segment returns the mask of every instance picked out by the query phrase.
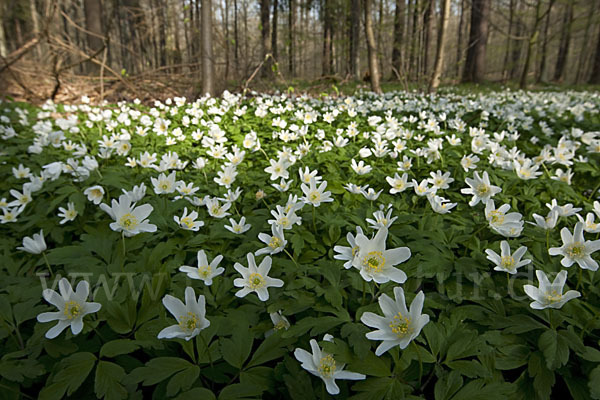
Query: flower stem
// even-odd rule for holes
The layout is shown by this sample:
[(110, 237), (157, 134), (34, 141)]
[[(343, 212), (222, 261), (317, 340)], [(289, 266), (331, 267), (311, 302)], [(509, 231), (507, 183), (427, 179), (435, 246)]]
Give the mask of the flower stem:
[(295, 267), (299, 267), (298, 263), (297, 262), (294, 258), (288, 251), (288, 250), (284, 248), (283, 250), (289, 257), (294, 263), (297, 266)]
[(416, 350), (418, 358), (419, 364), (419, 388), (421, 385), (422, 378), (423, 372), (423, 366), (419, 348), (415, 341), (412, 342)]
[(317, 234), (316, 223), (316, 208), (317, 207), (313, 206), (312, 214), (313, 220), (313, 228), (315, 235)]
[(51, 276), (55, 276), (54, 275), (53, 271), (50, 265), (46, 255), (44, 251), (41, 253), (44, 259), (49, 271)]

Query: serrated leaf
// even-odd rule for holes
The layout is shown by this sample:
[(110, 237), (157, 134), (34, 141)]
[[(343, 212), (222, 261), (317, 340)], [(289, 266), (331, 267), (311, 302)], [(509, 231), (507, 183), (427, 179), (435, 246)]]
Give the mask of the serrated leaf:
[(107, 400), (118, 400), (127, 398), (128, 392), (120, 382), (126, 375), (125, 370), (120, 366), (114, 363), (100, 360), (96, 368), (94, 391), (99, 398), (103, 398)]
[(540, 336), (538, 342), (539, 348), (543, 352), (546, 365), (549, 370), (553, 370), (567, 363), (569, 356), (569, 348), (565, 339), (554, 330), (548, 330)]
[(173, 357), (160, 357), (151, 360), (144, 365), (146, 366), (135, 368), (127, 377), (125, 381), (135, 383), (142, 383), (143, 386), (147, 386), (154, 385), (166, 379), (176, 373), (185, 369), (189, 368), (194, 365), (181, 358)]
[(167, 385), (167, 391), (166, 389), (167, 396), (171, 397), (175, 395), (180, 391), (189, 389), (196, 381), (200, 374), (200, 368), (196, 365), (191, 365), (191, 366), (177, 373), (172, 377)]
[(96, 358), (92, 353), (84, 352), (78, 352), (62, 360), (57, 367), (58, 372), (52, 377), (52, 383), (41, 390), (39, 398), (43, 400), (52, 399), (59, 399), (64, 398), (65, 392), (68, 397), (77, 390), (85, 380), (91, 371), (95, 364)]
[(113, 357), (124, 354), (128, 354), (140, 348), (140, 346), (135, 340), (127, 339), (117, 339), (112, 341), (105, 343), (100, 350), (100, 357)]

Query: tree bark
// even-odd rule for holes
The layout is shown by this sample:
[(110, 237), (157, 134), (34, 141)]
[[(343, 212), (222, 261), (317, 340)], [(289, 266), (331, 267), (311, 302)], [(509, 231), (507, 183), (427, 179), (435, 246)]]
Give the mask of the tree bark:
[(267, 56), (271, 54), (270, 37), (270, 0), (260, 0), (260, 4), (261, 42), (262, 59), (261, 61), (265, 61), (264, 67), (262, 68), (261, 75), (262, 77), (266, 77), (270, 75), (270, 62), (266, 62)]
[(288, 28), (288, 40), (289, 44), (288, 59), (288, 70), (291, 77), (295, 77), (295, 65), (294, 61), (295, 51), (295, 40), (296, 18), (296, 0), (289, 0)]
[(535, 16), (535, 20), (533, 28), (529, 38), (527, 47), (525, 60), (519, 84), (520, 89), (526, 90), (527, 86), (527, 78), (531, 61), (532, 54), (533, 48), (536, 42), (539, 35), (539, 25), (543, 17), (541, 14), (541, 4), (542, 0), (537, 0), (536, 7)]
[(434, 71), (429, 84), (429, 92), (434, 92), (439, 86), (443, 68), (444, 58), (444, 52), (447, 40), (447, 30), (450, 14), (451, 0), (442, 0), (442, 17), (440, 29), (438, 33), (438, 42), (434, 67)]
[(543, 35), (544, 39), (543, 40), (541, 52), (541, 58), (538, 75), (536, 81), (538, 83), (542, 82), (546, 71), (547, 61), (547, 54), (548, 34), (549, 27), (550, 23), (551, 11), (555, 0), (550, 0), (546, 17)]
[(482, 82), (485, 72), (486, 41), (487, 43), (490, 4), (490, 0), (472, 0), (471, 17), (471, 24), (469, 36), (469, 41), (467, 55), (463, 77), (463, 82)]
[(430, 58), (429, 56), (430, 44), (433, 39), (434, 34), (435, 14), (435, 10), (436, 0), (429, 0), (425, 11), (424, 20), (425, 28), (424, 35), (423, 58), (423, 72), (425, 76), (428, 76), (430, 68)]
[[(87, 41), (88, 49), (87, 53), (91, 55), (99, 51), (103, 47), (102, 15), (102, 7), (101, 2), (94, 0), (84, 0), (84, 5), (86, 29), (90, 33), (87, 33)], [(99, 65), (88, 61), (86, 70), (90, 74), (96, 74), (100, 69)]]
[(600, 84), (600, 25), (599, 28), (596, 43), (596, 49), (594, 59), (591, 76), (590, 77), (588, 83), (593, 84)]
[(350, 49), (350, 58), (349, 62), (350, 66), (350, 72), (355, 80), (360, 80), (361, 76), (360, 66), (359, 49), (360, 23), (360, 0), (352, 0), (351, 19)]
[(322, 61), (322, 75), (324, 76), (331, 75), (332, 71), (332, 24), (333, 26), (331, 13), (332, 13), (331, 7), (330, 0), (323, 0), (322, 4), (323, 6), (322, 12), (323, 26), (323, 38)]
[(571, 33), (571, 29), (573, 13), (573, 0), (570, 0), (566, 6), (565, 15), (564, 13), (561, 38), (559, 48), (554, 76), (553, 81), (561, 81), (564, 73), (568, 55), (570, 45)]
[(460, 16), (457, 35), (457, 46), (455, 74), (458, 79), (460, 76), (460, 70), (462, 62), (463, 56), (462, 42), (463, 40), (462, 36), (463, 36), (464, 19), (465, 5), (465, 0), (461, 0)]
[(597, 2), (591, 2), (587, 20), (582, 44), (582, 49), (579, 57), (578, 58), (576, 77), (576, 83), (580, 83), (582, 79), (582, 72), (588, 58), (587, 50), (589, 43), (588, 44), (590, 29), (592, 24), (593, 16), (595, 15), (596, 7)]
[(4, 3), (0, 3), (0, 56), (2, 57), (6, 57), (8, 53), (8, 49), (6, 39), (4, 27)]
[(277, 44), (278, 40), (278, 9), (279, 7), (278, 0), (273, 0), (273, 9), (272, 24), (271, 47), (274, 60), (278, 62), (278, 48)]
[(363, 0), (364, 18), (365, 33), (367, 45), (371, 90), (376, 93), (382, 93), (380, 85), (379, 69), (378, 68), (375, 39), (372, 25), (371, 6), (371, 0)]
[(404, 19), (404, 12), (405, 0), (396, 0), (395, 4), (394, 23), (394, 35), (392, 55), (392, 59), (391, 61), (393, 68), (395, 68), (398, 73), (401, 74), (403, 70), (403, 59), (402, 49), (403, 41)]
[(202, 54), (201, 58), (202, 62), (202, 88), (203, 94), (207, 94), (214, 95), (214, 65), (212, 41), (212, 16), (211, 9), (212, 7), (211, 0), (202, 0), (201, 11), (202, 45)]

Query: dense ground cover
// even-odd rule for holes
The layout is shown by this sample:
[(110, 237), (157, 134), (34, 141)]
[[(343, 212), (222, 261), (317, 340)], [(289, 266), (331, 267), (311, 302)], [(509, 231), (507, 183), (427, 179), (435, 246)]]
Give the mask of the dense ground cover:
[(357, 398), (524, 399), (559, 397), (600, 398), (600, 305), (597, 272), (600, 169), (600, 95), (588, 92), (502, 92), (472, 95), (399, 93), (321, 99), (253, 94), (246, 98), (231, 94), (192, 102), (177, 98), (149, 107), (134, 103), (99, 106), (89, 104), (32, 106), (6, 102), (1, 104), (0, 254), (3, 277), (0, 284), (0, 391), (8, 398), (142, 398), (322, 398), (332, 395)]

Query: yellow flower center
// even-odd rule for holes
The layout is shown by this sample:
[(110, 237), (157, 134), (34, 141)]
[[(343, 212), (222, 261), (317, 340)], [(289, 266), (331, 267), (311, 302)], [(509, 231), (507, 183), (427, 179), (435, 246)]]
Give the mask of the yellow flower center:
[(401, 339), (407, 335), (412, 331), (411, 326), (411, 319), (403, 316), (399, 311), (390, 321), (389, 326), (392, 331), (397, 337)]
[(266, 282), (264, 278), (261, 274), (257, 273), (254, 273), (249, 276), (248, 280), (249, 288), (253, 290), (259, 289), (263, 288), (266, 284)]
[(199, 266), (198, 269), (198, 274), (205, 279), (210, 276), (211, 272), (212, 271), (210, 266), (209, 265), (205, 265), (203, 266)]
[(502, 224), (504, 221), (504, 214), (496, 210), (490, 212), (490, 223), (495, 224)]
[(161, 184), (160, 187), (163, 190), (167, 190), (169, 188), (169, 184), (165, 182)]
[(384, 267), (385, 263), (385, 259), (383, 256), (382, 252), (378, 251), (370, 251), (363, 259), (363, 264), (366, 269), (371, 273), (381, 273)]
[(583, 244), (580, 242), (575, 242), (567, 247), (566, 250), (567, 255), (571, 258), (576, 259), (581, 258), (585, 255), (584, 252), (585, 248)]
[(555, 290), (552, 290), (552, 292), (550, 292), (545, 296), (547, 301), (550, 303), (554, 303), (558, 302), (562, 299), (563, 295), (559, 293)]
[(279, 248), (282, 242), (278, 237), (274, 236), (272, 236), (269, 242), (268, 246), (272, 248), (273, 249)]
[(91, 192), (91, 194), (95, 197), (102, 197), (102, 192), (98, 189), (93, 189)]
[(274, 329), (277, 330), (287, 329), (287, 325), (285, 321), (284, 320), (280, 320), (277, 324), (274, 325)]
[(286, 217), (282, 217), (280, 220), (280, 224), (285, 227), (289, 225), (289, 219)]
[(309, 195), (309, 200), (312, 202), (318, 202), (320, 198), (320, 194), (318, 192), (314, 192)]
[(183, 331), (190, 333), (195, 329), (197, 328), (199, 323), (199, 319), (197, 315), (191, 312), (189, 312), (185, 315), (180, 316), (179, 321), (180, 319), (179, 325)]
[(65, 303), (64, 314), (66, 318), (70, 320), (78, 317), (81, 313), (82, 312), (81, 307), (77, 302), (71, 300)]
[(218, 206), (213, 206), (211, 209), (212, 214), (216, 215), (220, 214), (221, 210), (222, 209)]
[(501, 267), (505, 268), (506, 269), (513, 270), (515, 266), (515, 261), (514, 257), (510, 256), (505, 256), (507, 257), (501, 257)]
[(181, 224), (181, 225), (185, 225), (188, 229), (192, 229), (194, 225), (194, 221), (189, 217), (185, 217), (180, 220)]
[(135, 228), (138, 224), (138, 221), (136, 217), (129, 213), (127, 213), (120, 218), (119, 223), (122, 226), (127, 229), (131, 229)]
[(332, 355), (327, 355), (321, 359), (318, 367), (318, 371), (321, 376), (328, 378), (332, 377), (336, 370), (336, 364), (334, 359)]
[(486, 196), (490, 191), (490, 187), (487, 185), (483, 183), (477, 186), (475, 190), (476, 190), (477, 195), (480, 197)]

